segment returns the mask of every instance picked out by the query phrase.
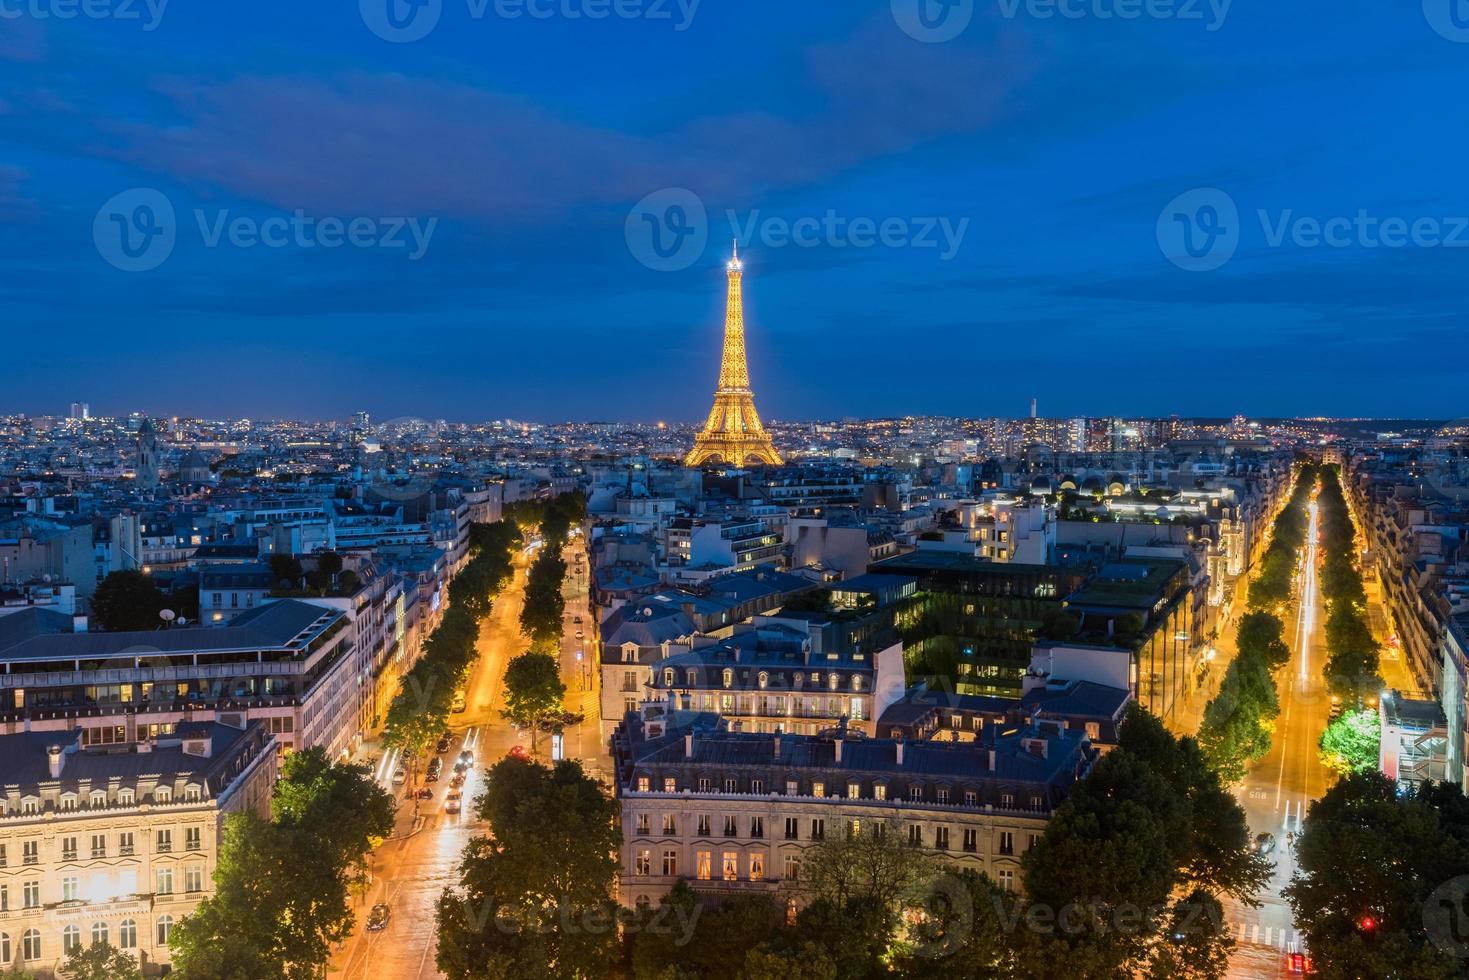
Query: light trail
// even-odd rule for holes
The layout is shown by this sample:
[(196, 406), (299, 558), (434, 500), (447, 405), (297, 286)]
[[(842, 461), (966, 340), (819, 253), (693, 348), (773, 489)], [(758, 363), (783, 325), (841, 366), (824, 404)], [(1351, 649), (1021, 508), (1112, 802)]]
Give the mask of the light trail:
[(1310, 517), (1306, 553), (1306, 566), (1303, 586), (1302, 607), (1302, 631), (1300, 639), (1300, 679), (1304, 682), (1309, 681), (1309, 659), (1311, 634), (1314, 628), (1317, 582), (1317, 571), (1316, 566), (1319, 508), (1316, 501), (1312, 500), (1309, 506)]

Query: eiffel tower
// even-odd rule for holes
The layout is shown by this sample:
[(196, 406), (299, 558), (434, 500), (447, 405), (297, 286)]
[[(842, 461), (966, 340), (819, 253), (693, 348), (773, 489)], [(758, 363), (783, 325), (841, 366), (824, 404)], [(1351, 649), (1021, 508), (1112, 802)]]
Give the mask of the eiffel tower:
[(734, 256), (727, 265), (728, 283), (727, 309), (720, 374), (711, 412), (684, 464), (691, 467), (714, 462), (741, 467), (750, 461), (779, 466), (783, 461), (762, 424), (755, 406), (748, 373), (742, 300), (742, 264), (738, 257), (736, 241)]

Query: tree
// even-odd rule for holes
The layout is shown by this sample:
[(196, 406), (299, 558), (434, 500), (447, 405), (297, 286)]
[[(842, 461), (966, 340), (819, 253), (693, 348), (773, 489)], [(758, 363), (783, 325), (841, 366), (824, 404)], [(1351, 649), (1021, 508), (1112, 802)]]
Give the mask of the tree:
[(616, 908), (610, 897), (621, 837), (614, 824), (618, 806), (572, 761), (562, 761), (552, 768), (511, 756), (489, 768), (485, 793), (475, 801), (478, 815), (489, 824), (490, 835), (472, 838), (460, 866), (458, 885), (445, 890), (438, 905), (437, 965), (452, 980), (483, 978), (601, 977), (616, 955)]
[(1376, 710), (1348, 711), (1329, 724), (1320, 738), (1321, 759), (1325, 766), (1343, 775), (1377, 769), (1379, 763), (1381, 732), (1380, 716)]
[(294, 589), (299, 587), (303, 574), (302, 564), (293, 554), (277, 553), (270, 555), (268, 560), (271, 571), (272, 577), (277, 584), (286, 589)]
[(101, 628), (110, 631), (139, 631), (156, 629), (162, 624), (158, 614), (164, 607), (165, 598), (150, 576), (136, 570), (110, 572), (98, 586), (92, 600), (92, 614)]
[(837, 966), (819, 945), (805, 942), (800, 948), (786, 952), (777, 952), (766, 946), (752, 948), (746, 953), (740, 980), (838, 980)]
[[(680, 880), (661, 902), (659, 909), (641, 913), (629, 931), (632, 936), (632, 976), (642, 977), (657, 976), (674, 967), (683, 975), (716, 980), (736, 980), (741, 976), (747, 952), (766, 942), (781, 926), (784, 910), (768, 895), (729, 896), (710, 908), (686, 883)], [(679, 924), (692, 924), (692, 932), (680, 931)]]
[(1152, 951), (1145, 974), (1148, 980), (1216, 980), (1226, 975), (1234, 942), (1225, 925), (1222, 905), (1215, 897), (1201, 889), (1196, 889), (1175, 905), (1161, 939)]
[(1343, 777), (1309, 808), (1297, 844), (1298, 870), (1284, 891), (1319, 973), (1326, 980), (1365, 976), (1394, 977), (1415, 980), (1469, 976), (1469, 946), (1464, 929), (1466, 878), (1469, 873), (1469, 802), (1455, 785), (1429, 783), (1415, 792), (1400, 793), (1397, 783), (1378, 772), (1357, 772)]
[(143, 975), (137, 960), (125, 952), (101, 940), (86, 947), (78, 947), (68, 955), (64, 968), (69, 980), (142, 980)]
[(330, 860), (332, 867), (349, 870), (361, 866), (368, 851), (393, 831), (395, 806), (391, 796), (374, 781), (369, 767), (331, 762), (322, 748), (314, 747), (291, 753), (285, 758), (271, 801), (272, 818), (279, 826), (298, 829), (316, 838), (318, 846)]
[(561, 708), (566, 688), (560, 677), (559, 665), (555, 659), (545, 654), (529, 652), (510, 661), (505, 671), (504, 682), (505, 707), (500, 714), (515, 724), (531, 727), (533, 750), (536, 743), (537, 722), (546, 715)]

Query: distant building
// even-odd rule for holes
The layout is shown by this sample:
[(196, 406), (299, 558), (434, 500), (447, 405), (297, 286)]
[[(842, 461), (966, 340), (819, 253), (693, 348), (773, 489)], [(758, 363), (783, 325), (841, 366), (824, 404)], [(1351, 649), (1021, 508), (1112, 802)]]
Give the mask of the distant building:
[(141, 488), (150, 490), (158, 487), (160, 480), (160, 465), (156, 434), (150, 418), (144, 416), (141, 421), (138, 437), (135, 483)]

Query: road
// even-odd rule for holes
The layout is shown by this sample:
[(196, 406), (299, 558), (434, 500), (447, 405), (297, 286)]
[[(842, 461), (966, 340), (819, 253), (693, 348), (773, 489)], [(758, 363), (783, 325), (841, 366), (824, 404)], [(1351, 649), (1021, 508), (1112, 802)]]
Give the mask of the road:
[[(527, 549), (514, 558), (512, 579), (496, 598), (490, 613), (480, 624), (476, 661), (466, 685), (466, 710), (451, 716), (452, 745), (445, 757), (445, 779), (459, 751), (468, 746), (476, 756), (463, 791), (463, 813), (449, 815), (444, 808), (448, 783), (427, 783), (434, 797), (419, 804), (417, 819), (401, 785), (395, 789), (400, 807), (397, 835), (373, 852), (371, 884), (356, 906), (358, 921), (354, 933), (333, 958), (327, 975), (344, 980), (424, 980), (441, 977), (434, 961), (437, 901), (444, 889), (454, 883), (461, 854), (472, 836), (486, 832), (485, 825), (472, 816), (472, 800), (483, 788), (483, 769), (519, 745), (530, 751), (529, 737), (501, 718), (504, 673), (508, 662), (528, 649), (519, 627), (527, 572), (535, 550)], [(569, 570), (563, 593), (568, 600), (561, 659), (568, 711), (586, 711), (586, 722), (565, 732), (566, 755), (580, 757), (590, 772), (599, 773), (606, 768), (605, 751), (599, 744), (595, 673), (590, 640), (576, 638), (576, 631), (591, 635), (585, 572), (576, 576), (577, 554), (586, 554), (580, 535), (569, 544), (565, 555)], [(392, 910), (388, 927), (380, 932), (366, 932), (365, 921), (372, 904), (386, 902)], [(389, 752), (378, 763), (378, 778), (389, 789), (397, 757)], [(551, 748), (549, 735), (539, 737), (539, 757), (548, 760)]]
[(1301, 949), (1289, 907), (1280, 894), (1296, 868), (1286, 834), (1299, 831), (1304, 810), (1334, 782), (1335, 777), (1319, 760), (1318, 741), (1328, 722), (1330, 703), (1324, 676), (1324, 607), (1317, 577), (1319, 514), (1313, 499), (1305, 553), (1298, 573), (1297, 596), (1289, 626), (1292, 659), (1277, 675), (1280, 712), (1269, 753), (1253, 767), (1237, 791), (1253, 834), (1270, 833), (1276, 838), (1274, 877), (1265, 892), (1258, 896), (1263, 905), (1255, 910), (1225, 901), (1225, 915), (1240, 951), (1232, 962), (1230, 976), (1253, 977), (1281, 975), (1285, 953)]

